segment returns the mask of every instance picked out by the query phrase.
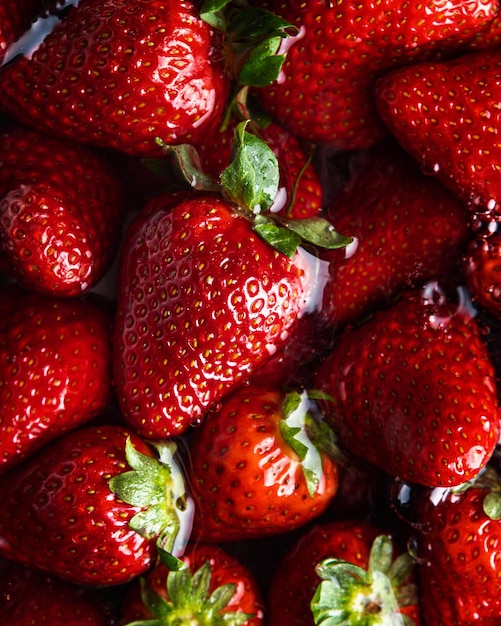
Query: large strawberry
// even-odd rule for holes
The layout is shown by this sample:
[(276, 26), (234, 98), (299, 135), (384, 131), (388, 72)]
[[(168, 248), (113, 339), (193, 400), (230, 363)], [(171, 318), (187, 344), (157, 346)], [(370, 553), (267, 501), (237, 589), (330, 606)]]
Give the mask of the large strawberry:
[(125, 583), (148, 570), (156, 559), (157, 545), (175, 554), (182, 553), (191, 529), (192, 507), (184, 491), (183, 478), (174, 456), (175, 448), (171, 442), (157, 443), (155, 451), (130, 430), (119, 426), (91, 426), (68, 433), (46, 446), (24, 464), (2, 477), (0, 485), (2, 496), (0, 504), (0, 553), (9, 559), (29, 565), (78, 584), (103, 586)]
[[(115, 333), (115, 380), (124, 417), (145, 436), (159, 438), (181, 433), (247, 378), (286, 341), (299, 318), (316, 305), (318, 260), (302, 248), (298, 229), (309, 237), (311, 220), (286, 220), (277, 224), (269, 210), (277, 194), (279, 174), (276, 156), (257, 137), (247, 132), (244, 124), (237, 128), (235, 161), (223, 172), (224, 194), (202, 192), (163, 196), (151, 201), (131, 226), (122, 254)], [(324, 222), (316, 220), (322, 236), (333, 237), (334, 246), (339, 239)]]
[(100, 597), (94, 592), (25, 566), (11, 562), (10, 564), (0, 569), (0, 619), (2, 624), (14, 624), (18, 626), (29, 626), (35, 624), (46, 624), (54, 626), (61, 624), (68, 626), (107, 626), (111, 621), (105, 611)]
[(392, 475), (429, 486), (453, 486), (473, 478), (487, 463), (493, 452), (499, 437), (500, 419), (495, 373), (477, 323), (462, 290), (458, 304), (447, 297), (437, 284), (432, 283), (419, 290), (405, 292), (397, 303), (376, 313), (372, 319), (355, 329), (347, 329), (317, 372), (316, 387), (330, 396), (322, 402), (327, 419), (337, 434), (341, 446), (377, 465)]
[(501, 157), (501, 152), (496, 138), (501, 129), (501, 113), (499, 109), (501, 94), (501, 51), (497, 51), (469, 54), (450, 61), (418, 64), (409, 68), (394, 70), (378, 82), (376, 96), (379, 113), (391, 132), (424, 169), (447, 185), (475, 212), (497, 211), (501, 198), (501, 175), (498, 164)]
[(0, 403), (2, 414), (0, 422), (0, 473), (24, 459), (50, 440), (91, 420), (108, 406), (112, 397), (112, 316), (102, 305), (90, 300), (59, 300), (21, 291), (16, 288), (2, 288), (1, 292), (0, 343)]
[(22, 55), (9, 66), (4, 66), (0, 75), (0, 107), (7, 113), (39, 129), (78, 141), (143, 155), (160, 155), (161, 151), (156, 142), (157, 137), (166, 143), (199, 142), (221, 117), (229, 87), (219, 36), (199, 17), (197, 4), (190, 0), (138, 0), (132, 3), (126, 0), (87, 0), (79, 3), (73, 2), (60, 20), (31, 55)]
[(180, 570), (173, 571), (160, 561), (148, 574), (145, 580), (134, 582), (124, 599), (120, 624), (128, 624), (132, 622), (138, 626), (167, 626), (181, 619), (186, 623), (198, 623), (216, 626), (228, 624), (236, 626), (260, 626), (264, 621), (264, 607), (260, 589), (251, 571), (230, 554), (215, 545), (194, 544), (189, 546), (186, 552), (181, 559), (183, 565)]
[(207, 541), (233, 541), (282, 533), (301, 527), (324, 512), (335, 494), (337, 487), (337, 464), (329, 457), (332, 447), (330, 432), (317, 418), (315, 406), (304, 393), (291, 392), (287, 394), (275, 389), (248, 385), (238, 390), (224, 401), (220, 409), (207, 417), (205, 422), (192, 433), (189, 448), (193, 495), (197, 505), (194, 529), (194, 534)]
[(381, 624), (407, 624), (417, 626), (420, 622), (417, 606), (417, 590), (412, 581), (412, 559), (405, 553), (398, 557), (390, 536), (383, 534), (371, 523), (348, 520), (317, 524), (300, 536), (280, 562), (274, 572), (268, 595), (269, 623), (275, 626), (309, 626), (336, 623), (335, 618), (339, 618), (338, 624), (363, 624), (367, 626)]
[(104, 157), (86, 148), (48, 137), (22, 127), (9, 126), (0, 133), (0, 257), (7, 273), (29, 288), (44, 293), (61, 297), (82, 295), (97, 283), (111, 263), (116, 251), (123, 210), (123, 192), (119, 176), (108, 164)]
[(500, 477), (490, 465), (486, 472), (470, 484), (465, 485), (462, 489), (433, 490), (422, 494), (418, 503), (417, 547), (423, 616), (427, 626), (471, 626), (476, 623), (485, 626), (495, 626), (501, 623), (501, 600), (499, 594), (499, 571), (501, 564), (501, 549), (499, 540), (501, 524), (499, 503)]
[(298, 137), (329, 144), (339, 150), (357, 149), (373, 144), (385, 134), (385, 129), (377, 115), (372, 96), (373, 82), (390, 68), (410, 64), (421, 58), (449, 54), (470, 44), (489, 45), (491, 36), (486, 34), (490, 23), (498, 15), (498, 2), (464, 1), (449, 4), (442, 2), (403, 3), (392, 0), (365, 3), (343, 0), (333, 3), (326, 0), (311, 0), (307, 2), (284, 2), (280, 0), (259, 0), (257, 4), (268, 8), (296, 26), (299, 31), (296, 38), (286, 42), (288, 51), (281, 75), (277, 82), (261, 90), (258, 95), (265, 108), (286, 125)]
[(341, 326), (358, 321), (376, 307), (386, 303), (404, 288), (436, 278), (461, 279), (461, 260), (469, 235), (468, 213), (453, 193), (431, 178), (424, 175), (414, 161), (392, 141), (385, 141), (366, 152), (358, 153), (349, 160), (350, 175), (348, 181), (336, 195), (328, 207), (329, 217), (336, 229), (354, 238), (354, 243), (344, 251), (330, 253), (330, 273), (332, 277), (325, 289), (321, 316), (329, 326)]

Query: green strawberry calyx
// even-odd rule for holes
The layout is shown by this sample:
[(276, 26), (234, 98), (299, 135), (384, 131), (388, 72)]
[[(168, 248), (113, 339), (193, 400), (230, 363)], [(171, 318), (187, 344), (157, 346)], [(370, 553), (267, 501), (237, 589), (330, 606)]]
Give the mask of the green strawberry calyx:
[(153, 590), (142, 577), (141, 582), (141, 590), (143, 603), (154, 617), (153, 619), (134, 621), (126, 626), (177, 626), (183, 624), (194, 626), (243, 626), (254, 616), (246, 613), (226, 610), (236, 591), (236, 585), (231, 583), (222, 585), (211, 592), (211, 580), (212, 574), (209, 562), (205, 562), (193, 575), (186, 565), (175, 571), (170, 571), (167, 577), (166, 588), (167, 593), (165, 597)]
[(451, 493), (455, 495), (463, 493), (469, 489), (474, 488), (486, 490), (482, 503), (482, 507), (485, 514), (491, 520), (501, 520), (501, 477), (494, 467), (488, 465), (474, 478), (456, 487), (450, 489)]
[(171, 555), (171, 570), (181, 566), (177, 556), (183, 553), (191, 531), (194, 507), (191, 499), (186, 493), (183, 474), (175, 459), (177, 447), (173, 441), (152, 442), (152, 448), (157, 451), (158, 456), (150, 456), (136, 450), (129, 437), (126, 442), (125, 452), (127, 461), (131, 469), (111, 478), (109, 484), (111, 491), (121, 500), (140, 509), (129, 522), (129, 526), (140, 535), (148, 539), (155, 539), (159, 549)]
[(345, 247), (353, 240), (337, 232), (329, 221), (321, 217), (301, 219), (291, 219), (272, 212), (272, 208), (278, 193), (280, 177), (278, 160), (269, 146), (256, 135), (247, 130), (249, 120), (245, 120), (237, 125), (234, 137), (233, 157), (229, 166), (222, 172), (220, 184), (202, 172), (196, 150), (193, 146), (161, 146), (176, 159), (179, 170), (190, 185), (197, 190), (219, 193), (235, 206), (237, 211), (252, 221), (254, 231), (270, 245), (291, 259), (301, 245), (308, 244), (321, 248), (334, 249)]
[(417, 604), (417, 587), (408, 581), (414, 562), (409, 553), (406, 552), (393, 559), (393, 543), (388, 535), (380, 535), (375, 540), (372, 546), (367, 570), (341, 559), (326, 558), (317, 565), (316, 571), (321, 580), (310, 603), (315, 626), (411, 626), (416, 622), (402, 612), (403, 608)]

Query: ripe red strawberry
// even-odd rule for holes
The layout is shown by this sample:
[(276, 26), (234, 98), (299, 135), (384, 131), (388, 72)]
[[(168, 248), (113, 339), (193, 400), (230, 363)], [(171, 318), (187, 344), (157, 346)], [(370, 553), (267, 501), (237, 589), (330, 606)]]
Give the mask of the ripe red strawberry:
[(231, 555), (215, 545), (190, 545), (181, 560), (185, 567), (180, 571), (171, 571), (160, 561), (147, 576), (145, 585), (141, 586), (138, 581), (133, 583), (124, 600), (120, 624), (146, 624), (155, 617), (168, 616), (172, 621), (177, 616), (182, 618), (184, 623), (194, 622), (212, 624), (232, 624), (244, 626), (261, 626), (264, 622), (264, 607), (260, 590), (251, 571)]
[(88, 589), (81, 588), (33, 569), (12, 563), (4, 568), (0, 568), (0, 619), (2, 624), (14, 624), (18, 626), (31, 626), (35, 624), (46, 624), (50, 625), (65, 624), (65, 626), (105, 626), (111, 623), (111, 619), (106, 615), (100, 597)]
[(160, 157), (161, 151), (155, 140), (158, 136), (166, 144), (200, 142), (223, 114), (230, 78), (226, 75), (219, 36), (199, 17), (196, 3), (189, 0), (138, 0), (132, 3), (125, 0), (87, 0), (70, 8), (64, 17), (45, 38), (33, 55), (23, 56), (10, 66), (5, 66), (0, 75), (0, 107), (8, 114), (34, 127), (55, 135), (61, 135), (82, 143), (89, 143), (130, 153)]
[(418, 64), (410, 68), (395, 70), (379, 81), (376, 93), (376, 99), (380, 115), (399, 142), (418, 162), (421, 166), (448, 186), (474, 211), (497, 211), (501, 195), (501, 176), (498, 165), (501, 154), (495, 138), (501, 123), (501, 114), (498, 106), (501, 95), (500, 81), (501, 65), (501, 51), (497, 51), (469, 54), (450, 61)]
[(468, 214), (460, 201), (437, 181), (424, 175), (412, 159), (391, 141), (379, 144), (367, 152), (358, 153), (349, 161), (350, 177), (328, 208), (330, 220), (339, 231), (354, 238), (354, 242), (345, 250), (329, 253), (331, 280), (326, 284), (321, 315), (329, 326), (341, 326), (358, 321), (376, 307), (386, 303), (404, 288), (434, 279), (461, 280), (461, 261), (469, 236)]
[(331, 398), (321, 402), (328, 421), (333, 427), (339, 439), (339, 445), (377, 465), (391, 475), (428, 486), (450, 486), (462, 483), (472, 478), (484, 467), (491, 456), (499, 437), (499, 413), (495, 373), (478, 326), (462, 291), (459, 303), (449, 300), (435, 283), (420, 290), (404, 292), (400, 300), (387, 309), (379, 311), (373, 318), (356, 329), (346, 330), (332, 352), (318, 369), (315, 387), (325, 392)]
[(0, 439), (2, 443), (0, 455), (0, 473), (24, 459), (50, 440), (89, 421), (100, 413), (109, 405), (112, 395), (112, 316), (102, 305), (90, 300), (59, 300), (21, 291), (15, 288), (3, 288), (1, 292), (0, 319), (0, 404), (2, 408), (2, 418), (0, 422)]
[(486, 33), (491, 21), (497, 17), (498, 7), (495, 2), (465, 1), (447, 5), (430, 1), (410, 4), (392, 1), (359, 3), (342, 0), (335, 3), (318, 0), (302, 3), (279, 0), (259, 0), (258, 5), (264, 6), (299, 28), (297, 39), (287, 42), (287, 56), (278, 82), (262, 89), (257, 95), (265, 108), (277, 119), (283, 122), (297, 137), (331, 145), (338, 150), (350, 150), (366, 147), (378, 141), (386, 132), (377, 115), (372, 96), (374, 81), (391, 67), (410, 64), (421, 58), (450, 54), (469, 45), (488, 45), (490, 40)]
[(491, 221), (490, 225), (493, 229), (493, 233), (479, 233), (471, 242), (466, 251), (464, 262), (466, 283), (475, 305), (480, 306), (496, 318), (501, 319), (501, 237), (497, 222)]
[(22, 127), (8, 127), (0, 135), (0, 254), (6, 272), (27, 287), (40, 292), (61, 297), (82, 295), (97, 283), (110, 264), (116, 251), (123, 207), (123, 196), (119, 177), (102, 156), (86, 148), (48, 137)]
[(436, 489), (423, 495), (418, 506), (418, 544), (417, 548), (423, 617), (427, 626), (472, 626), (476, 624), (484, 626), (495, 626), (501, 623), (501, 600), (499, 594), (499, 569), (501, 564), (499, 498), (500, 480), (494, 469), (489, 466), (488, 471), (463, 489)]
[(170, 552), (182, 554), (191, 527), (192, 507), (185, 495), (181, 473), (173, 457), (173, 443), (156, 444), (159, 458), (155, 457), (153, 450), (130, 430), (112, 425), (99, 427), (91, 426), (68, 433), (45, 447), (19, 467), (4, 475), (0, 482), (2, 497), (0, 504), (0, 553), (11, 560), (29, 565), (77, 584), (102, 586), (125, 583), (146, 572), (155, 560), (157, 543)]
[(324, 512), (337, 490), (337, 465), (329, 456), (331, 443), (328, 431), (322, 431), (315, 415), (315, 409), (306, 395), (293, 392), (286, 394), (275, 389), (249, 385), (241, 388), (225, 400), (218, 411), (208, 416), (205, 422), (192, 433), (189, 448), (193, 495), (197, 506), (193, 534), (206, 541), (233, 541), (282, 533), (301, 527)]
[(406, 615), (409, 621), (404, 623), (418, 625), (420, 621), (417, 605), (417, 591), (412, 582), (412, 562), (408, 554), (397, 557), (389, 535), (383, 535), (369, 522), (348, 521), (326, 522), (313, 526), (298, 539), (280, 562), (273, 575), (268, 595), (268, 620), (274, 626), (311, 626), (328, 623), (327, 616), (344, 615), (344, 624), (400, 624), (401, 615)]

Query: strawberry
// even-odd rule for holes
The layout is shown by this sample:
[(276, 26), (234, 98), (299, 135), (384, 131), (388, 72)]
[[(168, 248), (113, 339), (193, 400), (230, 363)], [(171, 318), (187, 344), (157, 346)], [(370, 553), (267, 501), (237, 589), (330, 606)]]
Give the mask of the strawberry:
[(390, 536), (382, 534), (372, 523), (347, 520), (317, 524), (301, 535), (282, 559), (274, 572), (268, 595), (269, 623), (275, 626), (311, 626), (330, 623), (328, 619), (343, 616), (345, 624), (400, 624), (403, 614), (408, 618), (407, 624), (419, 625), (420, 621), (417, 605), (417, 592), (412, 580), (412, 561), (407, 553), (398, 556)]
[(0, 252), (6, 272), (27, 287), (46, 294), (60, 297), (77, 296), (83, 294), (96, 284), (110, 265), (116, 251), (123, 205), (123, 195), (119, 177), (102, 156), (86, 148), (48, 137), (22, 127), (9, 127), (0, 134)]
[(321, 401), (326, 417), (339, 438), (339, 445), (375, 464), (391, 475), (427, 486), (454, 486), (472, 478), (488, 463), (499, 437), (499, 413), (495, 373), (478, 325), (462, 290), (458, 304), (448, 297), (438, 284), (432, 283), (418, 290), (409, 290), (392, 306), (376, 313), (372, 319), (357, 328), (345, 330), (332, 351), (318, 368), (315, 387), (323, 391), (329, 398)]
[(496, 50), (465, 55), (449, 61), (418, 64), (409, 68), (394, 70), (378, 82), (376, 93), (376, 98), (379, 114), (395, 137), (423, 168), (453, 190), (473, 212), (497, 212), (500, 199), (501, 177), (498, 166), (500, 154), (495, 137), (501, 122), (498, 104), (501, 96), (499, 76), (501, 71), (501, 52)]
[(501, 318), (501, 284), (500, 280), (501, 264), (501, 236), (499, 232), (498, 220), (489, 222), (492, 232), (478, 233), (471, 242), (466, 251), (464, 263), (465, 282), (476, 306), (481, 307), (497, 318)]
[(423, 616), (427, 626), (471, 626), (475, 624), (494, 626), (500, 623), (501, 605), (499, 594), (499, 570), (501, 559), (499, 544), (500, 523), (499, 502), (500, 479), (493, 467), (489, 467), (485, 473), (460, 489), (442, 489), (426, 490), (418, 502), (417, 547)]
[(491, 22), (497, 17), (498, 9), (497, 3), (477, 1), (465, 1), (447, 5), (429, 1), (416, 4), (408, 4), (389, 0), (362, 4), (343, 0), (333, 3), (322, 0), (311, 0), (307, 3), (261, 0), (255, 4), (267, 8), (297, 27), (298, 34), (284, 45), (287, 55), (278, 81), (256, 93), (264, 108), (298, 137), (329, 145), (339, 151), (365, 148), (375, 143), (383, 137), (386, 131), (377, 115), (372, 96), (373, 83), (390, 68), (410, 64), (421, 58), (450, 54), (469, 45), (493, 45), (490, 35), (485, 37)]
[[(235, 558), (216, 545), (189, 545), (181, 559), (183, 566), (182, 570), (172, 571), (160, 561), (147, 575), (145, 584), (141, 586), (138, 581), (134, 582), (124, 599), (120, 624), (128, 624), (132, 622), (139, 624), (163, 624), (172, 623), (179, 615), (187, 624), (190, 619), (195, 623), (204, 623), (216, 625), (229, 624), (248, 626), (258, 626), (264, 623), (264, 608), (260, 590), (250, 570)], [(153, 620), (155, 616), (160, 619)]]
[(47, 2), (44, 0), (7, 0), (0, 5), (0, 64), (3, 60), (6, 52), (11, 44), (12, 44), (29, 28), (31, 24), (42, 11), (42, 9)]
[(265, 388), (249, 385), (241, 388), (224, 400), (220, 409), (207, 417), (204, 423), (192, 433), (189, 448), (193, 496), (197, 505), (193, 534), (205, 541), (230, 541), (267, 536), (291, 531), (304, 525), (324, 512), (337, 490), (337, 467), (326, 451), (331, 449), (330, 433), (323, 430), (315, 415), (315, 407), (305, 393), (292, 392), (287, 394), (272, 388)]
[(469, 237), (468, 214), (460, 201), (437, 181), (424, 175), (412, 159), (391, 141), (386, 141), (365, 152), (358, 153), (349, 160), (350, 177), (328, 206), (329, 219), (338, 230), (354, 238), (353, 244), (345, 250), (330, 253), (330, 273), (333, 278), (327, 282), (321, 315), (327, 325), (339, 327), (359, 321), (372, 310), (386, 303), (404, 288), (438, 278), (451, 280), (454, 275), (460, 280), (461, 258)]
[(8, 114), (29, 125), (48, 133), (125, 152), (147, 156), (161, 156), (161, 151), (156, 142), (157, 137), (166, 143), (200, 142), (219, 120), (223, 112), (229, 87), (229, 77), (226, 73), (219, 35), (200, 19), (196, 3), (189, 0), (138, 0), (133, 3), (123, 0), (87, 0), (79, 3), (72, 2), (63, 17), (45, 37), (36, 50), (21, 56), (9, 66), (4, 66), (0, 76), (0, 108)]
[(65, 624), (65, 626), (105, 626), (111, 623), (103, 611), (101, 599), (93, 592), (19, 564), (11, 563), (4, 570), (0, 570), (0, 619), (3, 624), (16, 624), (16, 626), (29, 626), (35, 624)]
[(17, 464), (50, 440), (93, 419), (109, 405), (112, 397), (112, 317), (109, 311), (100, 304), (89, 299), (73, 300), (60, 300), (22, 291), (14, 287), (1, 289), (0, 346), (0, 403), (2, 407), (2, 419), (0, 423), (0, 438), (2, 442), (0, 458), (0, 473)]
[[(287, 340), (299, 318), (315, 305), (317, 259), (302, 248), (300, 231), (309, 233), (312, 220), (285, 220), (285, 226), (268, 211), (277, 194), (279, 175), (277, 160), (272, 151), (257, 137), (246, 131), (244, 123), (237, 128), (235, 160), (222, 173), (223, 189), (210, 193), (202, 190), (185, 194), (161, 196), (149, 202), (130, 228), (121, 257), (114, 348), (114, 370), (119, 399), (124, 417), (145, 437), (162, 438), (183, 433), (189, 425), (202, 419), (206, 412), (246, 379)], [(324, 222), (313, 220), (320, 227), (321, 239), (332, 237), (333, 246), (344, 243)]]
[(146, 572), (155, 560), (158, 545), (169, 552), (182, 553), (190, 530), (192, 507), (185, 495), (181, 472), (174, 459), (175, 447), (169, 442), (156, 444), (158, 455), (132, 431), (118, 425), (91, 426), (68, 433), (46, 446), (22, 465), (0, 479), (2, 498), (0, 505), (0, 553), (11, 560), (29, 565), (77, 584), (101, 586), (122, 584)]

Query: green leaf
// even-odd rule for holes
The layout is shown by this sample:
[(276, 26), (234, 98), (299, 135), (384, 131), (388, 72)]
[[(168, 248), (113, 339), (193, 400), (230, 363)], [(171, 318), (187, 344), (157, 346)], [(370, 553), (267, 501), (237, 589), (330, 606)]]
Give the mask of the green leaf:
[(312, 218), (295, 219), (286, 219), (281, 221), (285, 226), (299, 235), (302, 240), (326, 249), (336, 249), (345, 247), (353, 242), (353, 238), (344, 235), (336, 231), (333, 225), (326, 219), (319, 217), (310, 217)]
[(285, 60), (285, 55), (277, 55), (281, 42), (281, 38), (276, 37), (265, 40), (251, 50), (245, 62), (242, 66), (238, 76), (238, 80), (240, 84), (254, 87), (264, 87), (274, 82), (278, 76)]
[(213, 27), (223, 32), (226, 32), (226, 20), (223, 13), (223, 10), (232, 0), (204, 0), (200, 10), (200, 18)]
[(386, 535), (379, 535), (374, 541), (372, 545), (369, 560), (369, 572), (379, 571), (387, 575), (389, 574), (393, 559), (393, 543), (390, 537)]
[(203, 171), (199, 155), (197, 150), (192, 144), (166, 145), (161, 139), (157, 138), (157, 144), (161, 145), (165, 152), (173, 157), (176, 163), (178, 171), (186, 182), (193, 188), (200, 191), (219, 192), (219, 184)]
[(497, 520), (501, 519), (501, 493), (498, 491), (491, 491), (487, 493), (483, 501), (483, 509), (485, 513), (489, 518), (493, 520)]
[(277, 224), (263, 216), (257, 216), (254, 225), (253, 230), (265, 241), (270, 245), (288, 257), (292, 259), (301, 243), (301, 238), (287, 228), (277, 226)]

